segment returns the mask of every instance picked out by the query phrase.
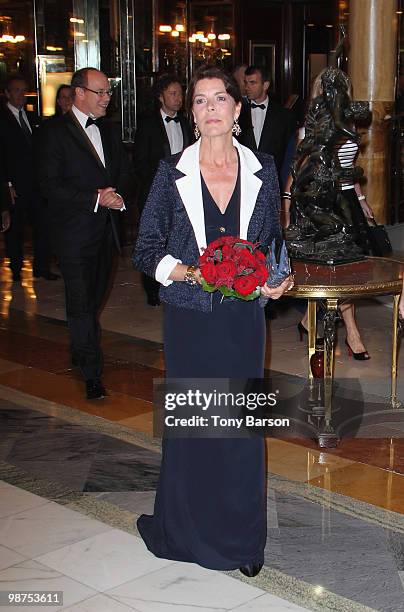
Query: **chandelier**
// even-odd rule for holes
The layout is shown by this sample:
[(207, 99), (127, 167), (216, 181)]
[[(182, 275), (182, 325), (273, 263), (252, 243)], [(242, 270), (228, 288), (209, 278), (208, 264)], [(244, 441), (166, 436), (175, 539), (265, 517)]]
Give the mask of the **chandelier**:
[(1, 29), (0, 43), (5, 43), (14, 44), (26, 41), (24, 35), (16, 35), (14, 36), (11, 32), (12, 18), (8, 16), (0, 16), (0, 31)]

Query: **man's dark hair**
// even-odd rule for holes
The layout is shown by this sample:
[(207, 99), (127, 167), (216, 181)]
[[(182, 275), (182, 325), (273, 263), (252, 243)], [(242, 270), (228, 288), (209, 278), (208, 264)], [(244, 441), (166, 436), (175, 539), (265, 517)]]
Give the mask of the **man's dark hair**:
[(15, 81), (22, 81), (26, 83), (27, 85), (27, 81), (26, 77), (21, 74), (16, 73), (14, 74), (9, 75), (5, 82), (4, 89), (9, 91), (11, 84)]
[(159, 98), (162, 93), (168, 89), (171, 84), (178, 83), (182, 88), (182, 84), (178, 76), (174, 74), (164, 74), (158, 78), (154, 85), (153, 90), (154, 96), (158, 105), (161, 106), (161, 102), (160, 102)]
[(256, 74), (260, 74), (261, 78), (263, 82), (268, 81), (271, 87), (271, 78), (269, 72), (265, 69), (261, 67), (253, 65), (249, 65), (251, 66), (248, 66), (245, 72), (245, 76), (250, 76)]
[(186, 96), (186, 105), (188, 113), (191, 114), (195, 88), (198, 81), (205, 79), (211, 79), (216, 78), (222, 80), (224, 84), (226, 92), (233, 98), (236, 103), (242, 103), (242, 98), (241, 93), (238, 85), (234, 77), (226, 71), (221, 68), (214, 66), (201, 66), (195, 73), (189, 84)]
[(75, 87), (86, 87), (88, 82), (88, 72), (93, 71), (99, 72), (97, 68), (87, 67), (78, 70), (73, 74), (70, 86), (72, 90), (72, 96), (75, 97)]

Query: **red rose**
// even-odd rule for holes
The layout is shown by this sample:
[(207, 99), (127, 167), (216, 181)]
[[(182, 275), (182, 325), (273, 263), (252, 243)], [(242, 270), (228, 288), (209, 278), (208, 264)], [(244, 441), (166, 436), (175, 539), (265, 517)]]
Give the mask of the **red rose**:
[(255, 252), (255, 256), (258, 261), (264, 263), (266, 262), (266, 257), (261, 251), (257, 249)]
[(253, 276), (256, 278), (258, 287), (259, 286), (263, 286), (266, 282), (268, 278), (268, 271), (266, 267), (261, 265), (255, 270)]
[(221, 243), (222, 239), (220, 238), (219, 238), (209, 243), (209, 244), (207, 248), (211, 251), (215, 251), (214, 250), (222, 245)]
[(222, 248), (222, 254), (223, 260), (227, 260), (232, 259), (232, 258), (234, 254), (234, 249), (229, 245), (224, 245)]
[(233, 244), (237, 239), (231, 236), (227, 236), (225, 237), (221, 237), (213, 241), (208, 245), (208, 249), (212, 251), (214, 251), (219, 248), (223, 247), (224, 245)]
[(222, 240), (222, 244), (233, 245), (237, 242), (239, 242), (239, 239), (235, 237), (231, 236), (226, 236), (221, 239)]
[(201, 266), (205, 264), (208, 260), (210, 254), (209, 253), (207, 249), (206, 249), (203, 254), (199, 257), (199, 265)]
[(226, 261), (222, 261), (215, 265), (217, 277), (216, 282), (216, 286), (225, 285), (231, 289), (236, 272), (236, 266), (234, 262), (230, 260)]
[(216, 265), (212, 262), (208, 262), (202, 265), (201, 264), (200, 270), (203, 277), (208, 284), (215, 284), (217, 277)]
[(235, 279), (233, 286), (235, 291), (236, 291), (241, 295), (246, 296), (253, 292), (256, 288), (258, 284), (256, 278), (252, 274), (247, 276), (242, 276)]
[(255, 269), (257, 266), (256, 258), (255, 257), (249, 250), (245, 248), (246, 249), (238, 249), (238, 263), (239, 267), (246, 268), (250, 268)]

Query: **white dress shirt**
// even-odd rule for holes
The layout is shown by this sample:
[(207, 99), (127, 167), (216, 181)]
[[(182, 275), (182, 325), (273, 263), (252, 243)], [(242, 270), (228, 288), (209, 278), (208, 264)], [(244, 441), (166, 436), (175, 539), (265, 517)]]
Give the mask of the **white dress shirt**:
[[(15, 107), (9, 102), (7, 102), (7, 106), (12, 113), (15, 117), (19, 124), (21, 125), (20, 123), (19, 114), (20, 110)], [(24, 109), (23, 107), (22, 110), (22, 115), (26, 124), (32, 134), (32, 131), (28, 118)]]
[[(257, 148), (258, 148), (260, 141), (263, 127), (269, 102), (268, 97), (264, 101), (259, 103), (264, 105), (266, 109), (256, 108), (251, 108), (251, 116), (253, 127), (256, 144)], [(252, 103), (259, 104), (253, 101), (252, 101)]]
[[(183, 137), (182, 130), (180, 122), (172, 121), (167, 122), (165, 117), (169, 117), (161, 108), (160, 110), (163, 122), (167, 135), (169, 141), (171, 154), (175, 154), (183, 150)], [(177, 114), (173, 115), (177, 117)]]
[(85, 131), (87, 135), (94, 147), (102, 163), (105, 168), (105, 161), (102, 143), (100, 131), (97, 125), (94, 124), (89, 126), (86, 129), (86, 123), (89, 117), (89, 116), (84, 113), (77, 108), (73, 104), (72, 111), (78, 120), (80, 124)]
[[(98, 156), (104, 167), (105, 167), (105, 159), (103, 149), (102, 141), (100, 131), (97, 125), (93, 124), (87, 127), (86, 126), (87, 121), (89, 116), (84, 113), (77, 108), (74, 104), (72, 107), (72, 111), (76, 117), (94, 147)], [(94, 210), (97, 213), (99, 204), (100, 194), (98, 194)], [(124, 203), (119, 210), (124, 211), (125, 207)]]

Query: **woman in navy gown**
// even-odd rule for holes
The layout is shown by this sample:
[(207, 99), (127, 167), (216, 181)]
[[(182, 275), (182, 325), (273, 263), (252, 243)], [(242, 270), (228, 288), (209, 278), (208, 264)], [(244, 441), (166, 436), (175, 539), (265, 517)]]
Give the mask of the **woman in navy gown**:
[[(279, 190), (275, 166), (271, 156), (253, 152), (239, 144), (233, 137), (241, 107), (241, 96), (235, 80), (218, 68), (201, 68), (191, 81), (187, 95), (189, 109), (194, 118), (197, 142), (181, 153), (160, 162), (142, 217), (134, 257), (135, 266), (161, 283), (160, 298), (164, 305), (164, 344), (167, 378), (259, 378), (263, 376), (265, 345), (265, 317), (257, 299), (251, 302), (221, 298), (220, 293), (208, 294), (201, 289), (198, 259), (207, 244), (219, 237), (229, 235), (260, 243), (264, 251), (274, 238), (280, 238), (279, 209)], [(245, 575), (255, 576), (262, 568), (266, 535), (266, 501), (264, 440), (257, 436), (246, 439), (163, 439), (163, 457), (153, 516), (142, 515), (138, 521), (139, 531), (150, 551), (162, 558), (197, 563), (206, 568), (224, 570), (240, 569)], [(277, 300), (293, 283), (289, 277), (277, 288), (262, 287), (262, 294)]]

